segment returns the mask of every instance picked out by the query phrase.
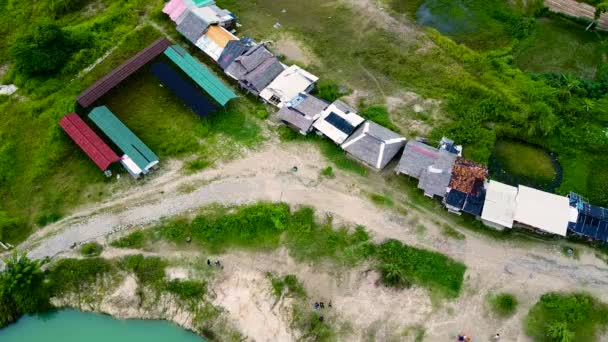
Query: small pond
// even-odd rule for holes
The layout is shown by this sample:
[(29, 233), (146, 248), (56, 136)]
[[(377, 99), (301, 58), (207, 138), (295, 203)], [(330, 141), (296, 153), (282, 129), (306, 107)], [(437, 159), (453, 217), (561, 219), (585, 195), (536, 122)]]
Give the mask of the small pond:
[(83, 341), (90, 342), (163, 342), (167, 341), (176, 342), (200, 342), (204, 340), (196, 335), (177, 326), (165, 321), (135, 320), (117, 320), (105, 315), (69, 310), (63, 310), (31, 316), (25, 316), (16, 323), (0, 330), (0, 341), (5, 342), (79, 342)]

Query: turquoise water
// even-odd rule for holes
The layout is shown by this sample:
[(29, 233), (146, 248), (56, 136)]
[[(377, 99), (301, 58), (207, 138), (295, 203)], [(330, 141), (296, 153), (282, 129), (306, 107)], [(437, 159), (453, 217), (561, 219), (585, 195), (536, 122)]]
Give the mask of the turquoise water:
[(190, 342), (200, 342), (204, 340), (196, 335), (166, 321), (124, 320), (117, 320), (108, 316), (71, 310), (63, 310), (55, 312), (23, 317), (16, 323), (0, 330), (0, 341), (5, 342), (96, 342)]

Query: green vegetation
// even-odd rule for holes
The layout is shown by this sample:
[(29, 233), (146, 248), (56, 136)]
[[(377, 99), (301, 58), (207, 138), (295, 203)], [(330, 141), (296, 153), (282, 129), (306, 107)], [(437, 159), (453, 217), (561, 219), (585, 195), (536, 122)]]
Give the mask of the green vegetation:
[(394, 125), (391, 120), (388, 110), (385, 106), (374, 105), (366, 108), (358, 113), (363, 117), (398, 133), (400, 132), (399, 128)]
[(145, 257), (140, 254), (136, 255), (131, 255), (123, 257), (118, 265), (126, 271), (133, 272), (141, 285), (161, 290), (164, 285), (166, 263), (158, 257)]
[(145, 236), (144, 232), (138, 230), (118, 239), (111, 242), (110, 245), (114, 247), (121, 248), (127, 248), (140, 249), (144, 247), (145, 243)]
[(182, 245), (187, 237), (191, 237), (193, 242), (213, 253), (218, 253), (230, 248), (241, 248), (265, 250), (278, 248), (281, 243), (286, 246), (291, 256), (300, 261), (318, 262), (329, 261), (338, 266), (351, 268), (365, 260), (373, 260), (382, 274), (383, 281), (387, 286), (403, 287), (415, 284), (428, 288), (441, 296), (456, 297), (460, 291), (466, 266), (438, 253), (407, 246), (393, 239), (379, 245), (373, 244), (364, 228), (359, 226), (352, 231), (345, 227), (334, 229), (330, 220), (324, 224), (316, 222), (313, 209), (306, 207), (297, 210), (292, 213), (286, 204), (258, 203), (249, 206), (226, 208), (216, 208), (211, 212), (206, 212), (189, 221), (183, 219), (167, 221), (154, 229), (159, 236)]
[(377, 256), (379, 260), (382, 277), (383, 282), (388, 285), (398, 287), (408, 287), (412, 284), (418, 284), (428, 288), (432, 291), (449, 298), (457, 297), (461, 288), (466, 266), (439, 253), (418, 249), (405, 245), (393, 239), (382, 244), (378, 247)]
[(392, 198), (390, 196), (381, 194), (374, 193), (369, 195), (369, 196), (373, 203), (377, 205), (377, 206), (392, 207), (394, 206), (394, 202)]
[(530, 310), (525, 320), (525, 325), (526, 333), (537, 341), (558, 341), (562, 342), (577, 341), (595, 341), (598, 331), (606, 327), (608, 323), (608, 307), (593, 297), (585, 293), (549, 293), (542, 296), (539, 301)]
[(103, 249), (103, 248), (99, 243), (95, 242), (90, 242), (81, 246), (81, 247), (80, 251), (83, 256), (90, 257), (94, 257), (98, 256), (102, 253)]
[(205, 283), (197, 281), (189, 280), (173, 280), (166, 283), (166, 290), (170, 293), (174, 294), (183, 301), (200, 301), (204, 297), (207, 292), (207, 288)]
[(462, 240), (466, 239), (466, 236), (462, 233), (448, 225), (443, 225), (442, 230), (442, 235), (455, 240)]
[(502, 317), (506, 317), (510, 316), (514, 314), (517, 308), (518, 302), (515, 296), (511, 294), (507, 293), (501, 293), (499, 294), (492, 294), (488, 296), (488, 304), (493, 313), (497, 315)]
[(89, 258), (87, 259), (62, 259), (51, 267), (48, 275), (50, 292), (56, 295), (71, 293), (75, 293), (85, 296), (97, 279), (104, 276), (111, 275), (116, 268), (110, 261), (99, 258)]
[(33, 261), (29, 259), (24, 255), (19, 255), (15, 252), (11, 257), (5, 260), (5, 268), (0, 274), (0, 328), (16, 321), (22, 314), (33, 313), (50, 307), (47, 289), (44, 283), (44, 276), (41, 270), (41, 266), (45, 263), (42, 261)]
[(578, 259), (580, 258), (579, 250), (578, 249), (571, 246), (562, 246), (561, 249), (562, 254), (566, 256), (571, 258)]
[(280, 298), (284, 295), (289, 296), (295, 298), (306, 298), (306, 292), (304, 288), (295, 275), (287, 275), (280, 277), (273, 273), (268, 272), (267, 277), (271, 280), (272, 291), (276, 298)]
[(330, 103), (335, 101), (340, 97), (347, 94), (349, 91), (343, 91), (337, 83), (331, 80), (325, 79), (321, 79), (317, 84), (315, 89), (313, 93), (320, 98), (325, 100)]
[(500, 140), (496, 144), (496, 149), (494, 150), (496, 161), (502, 170), (519, 179), (521, 183), (531, 182), (534, 184), (543, 184), (550, 183), (555, 179), (556, 173), (551, 158), (547, 152), (542, 149), (526, 144), (515, 141)]
[(335, 175), (332, 167), (330, 166), (327, 167), (320, 171), (321, 176), (325, 177), (326, 178), (335, 178)]

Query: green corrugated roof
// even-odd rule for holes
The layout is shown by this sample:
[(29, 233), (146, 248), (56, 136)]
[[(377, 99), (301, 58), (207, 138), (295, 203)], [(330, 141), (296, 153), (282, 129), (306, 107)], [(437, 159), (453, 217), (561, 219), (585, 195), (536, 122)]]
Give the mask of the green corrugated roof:
[(123, 151), (123, 153), (130, 157), (139, 168), (144, 171), (149, 167), (151, 163), (158, 162), (158, 157), (127, 127), (105, 106), (95, 108), (90, 112), (89, 117), (104, 133), (111, 141)]
[(178, 66), (200, 86), (214, 99), (223, 106), (232, 99), (238, 96), (220, 80), (215, 76), (203, 65), (178, 45), (174, 45), (165, 50), (165, 54)]
[(215, 3), (214, 0), (192, 0), (192, 1), (197, 7), (201, 7), (214, 4)]

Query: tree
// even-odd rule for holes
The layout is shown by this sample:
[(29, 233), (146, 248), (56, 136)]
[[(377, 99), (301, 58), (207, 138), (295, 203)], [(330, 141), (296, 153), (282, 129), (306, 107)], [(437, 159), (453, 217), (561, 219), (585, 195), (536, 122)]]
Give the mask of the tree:
[(74, 49), (74, 45), (71, 40), (69, 35), (58, 26), (54, 24), (41, 24), (33, 27), (29, 33), (18, 38), (10, 51), (18, 71), (28, 76), (50, 74), (57, 72), (65, 63), (69, 58)]
[(6, 325), (16, 320), (24, 313), (31, 313), (48, 308), (48, 295), (45, 289), (44, 282), (44, 275), (40, 267), (47, 261), (37, 260), (31, 260), (24, 254), (19, 254), (15, 251), (13, 255), (5, 260), (5, 269), (0, 275), (0, 326)]

